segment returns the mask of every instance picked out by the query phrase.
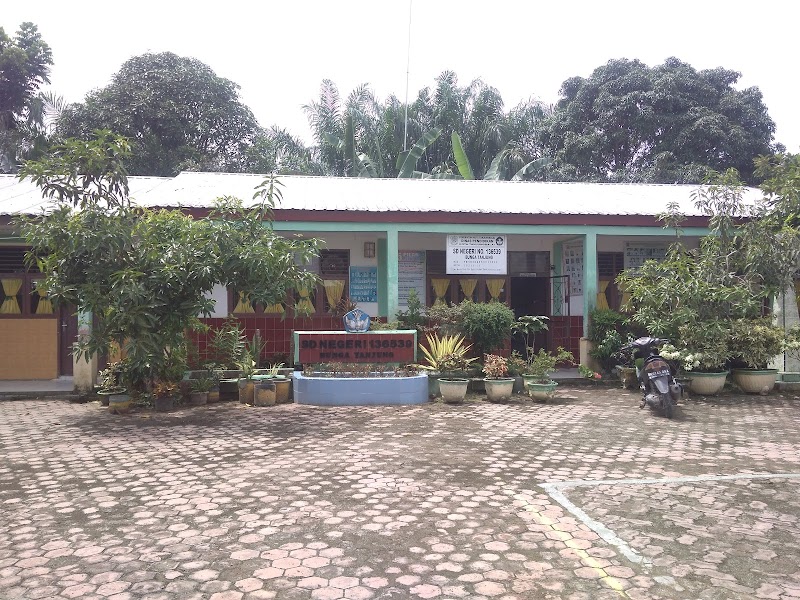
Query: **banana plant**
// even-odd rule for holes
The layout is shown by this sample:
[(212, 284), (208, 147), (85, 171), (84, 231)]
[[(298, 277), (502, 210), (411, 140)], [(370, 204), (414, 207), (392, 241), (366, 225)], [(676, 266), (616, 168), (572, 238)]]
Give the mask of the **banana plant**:
[(398, 178), (409, 178), (414, 177), (414, 174), (418, 160), (424, 153), (427, 148), (441, 135), (442, 131), (440, 128), (434, 128), (423, 135), (409, 151), (402, 152), (398, 157), (397, 163), (398, 173)]
[[(463, 179), (474, 180), (475, 175), (457, 132), (453, 131), (451, 137), (453, 152), (458, 171)], [(513, 151), (513, 146), (509, 143), (493, 159), (483, 178), (485, 180), (504, 180), (502, 167), (503, 162)], [(510, 181), (518, 181), (528, 179), (553, 161), (548, 158), (539, 158), (527, 163), (511, 177)]]

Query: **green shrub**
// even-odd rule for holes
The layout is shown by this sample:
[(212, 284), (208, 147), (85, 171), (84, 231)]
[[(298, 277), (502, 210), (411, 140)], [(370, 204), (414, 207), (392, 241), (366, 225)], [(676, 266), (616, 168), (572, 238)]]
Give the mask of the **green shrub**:
[(505, 341), (510, 339), (512, 329), (515, 321), (513, 311), (502, 302), (477, 303), (466, 301), (461, 303), (463, 308), (463, 328), (466, 335), (472, 340), (481, 356), (488, 354), (503, 345)]
[(466, 333), (463, 325), (464, 317), (464, 309), (465, 303), (452, 305), (442, 302), (432, 306), (427, 309), (427, 322), (426, 331), (438, 333), (440, 336), (451, 335), (463, 335)]
[(626, 337), (627, 330), (629, 327), (629, 319), (623, 314), (610, 309), (594, 309), (590, 311), (589, 320), (589, 327), (587, 339), (594, 344), (598, 344), (604, 342), (609, 331), (616, 331), (622, 338)]

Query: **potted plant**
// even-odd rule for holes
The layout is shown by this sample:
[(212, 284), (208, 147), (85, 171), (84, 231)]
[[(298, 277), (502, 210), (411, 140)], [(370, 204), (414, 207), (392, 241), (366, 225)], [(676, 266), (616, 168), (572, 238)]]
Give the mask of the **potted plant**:
[(109, 412), (122, 414), (126, 413), (130, 410), (131, 400), (123, 380), (125, 375), (126, 369), (123, 361), (117, 361), (109, 364), (106, 369), (99, 372), (99, 388), (97, 393), (100, 397), (101, 406), (109, 406)]
[(688, 379), (690, 392), (701, 395), (715, 395), (724, 388), (728, 372), (726, 367), (729, 352), (728, 348), (730, 329), (727, 321), (716, 319), (697, 323), (690, 327), (685, 325), (679, 329), (679, 340), (674, 344), (664, 344), (660, 353), (662, 357), (677, 367), (678, 379)]
[(162, 380), (154, 383), (152, 389), (152, 395), (154, 403), (154, 409), (158, 412), (169, 412), (174, 410), (176, 399), (180, 393), (180, 388), (178, 383), (174, 381)]
[[(429, 392), (432, 398), (440, 394), (445, 397), (442, 387), (443, 380), (448, 391), (448, 398), (461, 394), (461, 401), (465, 397), (469, 379), (461, 376), (476, 358), (468, 358), (467, 354), (471, 348), (472, 344), (466, 344), (463, 335), (457, 334), (440, 337), (436, 332), (426, 336), (427, 345), (420, 345), (420, 349), (426, 364), (414, 365), (429, 372)], [(463, 384), (463, 393), (460, 392)]]
[(499, 401), (508, 399), (513, 393), (514, 377), (508, 377), (508, 364), (507, 359), (501, 356), (492, 354), (486, 354), (482, 371), (486, 376), (484, 379), (487, 396), (490, 401)]
[(256, 363), (248, 353), (236, 363), (240, 373), (238, 381), (239, 399), (240, 403), (250, 404), (254, 404), (254, 380)]
[(462, 311), (463, 318), (462, 325), (464, 333), (473, 343), (480, 357), (507, 343), (510, 338), (514, 324), (514, 313), (506, 304), (499, 302), (478, 303), (464, 300)]
[(192, 380), (191, 387), (190, 401), (193, 406), (202, 406), (207, 404), (210, 391), (216, 384), (215, 380), (211, 377), (204, 377), (202, 378)]
[(523, 374), (527, 368), (527, 362), (518, 351), (514, 350), (506, 361), (508, 369), (508, 376), (514, 378), (513, 394), (525, 392)]
[[(796, 325), (786, 332), (786, 346), (785, 351), (788, 358), (792, 359), (796, 364), (800, 359), (800, 325)], [(782, 381), (795, 383), (800, 381), (800, 372), (796, 371), (784, 371), (779, 373)]]
[(267, 370), (267, 374), (273, 378), (276, 390), (276, 403), (279, 404), (289, 402), (291, 381), (287, 376), (281, 373), (284, 368), (284, 363), (273, 363)]
[(526, 374), (522, 377), (526, 378), (526, 387), (530, 396), (537, 399), (545, 400), (553, 396), (558, 384), (552, 380), (552, 375), (555, 371), (557, 364), (562, 363), (574, 364), (574, 355), (562, 347), (558, 347), (555, 352), (548, 352), (542, 349), (530, 358)]
[(602, 380), (602, 376), (601, 373), (595, 371), (590, 367), (579, 363), (578, 368), (581, 377), (595, 383), (596, 383)]
[(535, 337), (540, 332), (548, 330), (548, 325), (549, 317), (545, 316), (524, 315), (519, 317), (516, 322), (512, 325), (512, 334), (521, 338), (524, 345), (526, 363), (530, 363), (535, 350)]
[(757, 319), (739, 319), (731, 323), (730, 348), (730, 353), (735, 365), (742, 365), (733, 369), (732, 376), (734, 383), (746, 393), (767, 393), (772, 390), (776, 382), (778, 370), (768, 368), (769, 363), (782, 353), (786, 345), (786, 340), (784, 330), (774, 325), (769, 318), (759, 318)]

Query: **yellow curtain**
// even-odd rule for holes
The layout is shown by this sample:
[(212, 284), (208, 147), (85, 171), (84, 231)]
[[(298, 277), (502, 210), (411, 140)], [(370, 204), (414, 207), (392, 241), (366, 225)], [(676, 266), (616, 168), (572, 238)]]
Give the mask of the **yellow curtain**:
[(323, 280), (323, 284), (325, 291), (329, 307), (329, 312), (334, 312), (334, 311), (342, 298), (345, 282), (344, 280)]
[(36, 310), (36, 314), (53, 314), (53, 310), (52, 303), (50, 299), (46, 297), (46, 291), (42, 289), (37, 289), (35, 293), (38, 293), (39, 299)]
[(282, 303), (276, 303), (265, 307), (264, 312), (266, 314), (282, 314), (286, 311)]
[(464, 294), (465, 298), (469, 300), (474, 300), (474, 293), (477, 283), (477, 278), (469, 278), (467, 279), (460, 279), (459, 281), (461, 289)]
[(444, 298), (450, 285), (450, 280), (443, 278), (435, 278), (431, 280), (432, 286), (434, 290), (435, 299), (434, 304), (440, 304), (444, 302)]
[(21, 314), (21, 308), (17, 296), (24, 280), (14, 278), (12, 279), (0, 279), (3, 291), (6, 296), (0, 308), (0, 314)]
[(310, 298), (309, 290), (305, 287), (298, 287), (297, 292), (298, 290), (299, 300), (297, 303), (297, 311), (303, 313), (312, 313), (316, 312), (316, 308)]
[(238, 302), (234, 309), (233, 313), (255, 313), (254, 309), (251, 303), (246, 300), (244, 295), (241, 291), (238, 296)]
[(505, 285), (505, 278), (493, 278), (486, 280), (486, 284), (490, 295), (490, 301), (499, 301), (500, 295)]
[(596, 309), (608, 309), (609, 307), (606, 294), (606, 291), (611, 281), (599, 281), (598, 290), (596, 301)]

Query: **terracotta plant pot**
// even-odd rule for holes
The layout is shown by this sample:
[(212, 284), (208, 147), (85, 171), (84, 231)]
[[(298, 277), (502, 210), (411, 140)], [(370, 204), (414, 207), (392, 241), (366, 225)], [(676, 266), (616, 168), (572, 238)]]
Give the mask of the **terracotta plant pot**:
[(276, 385), (275, 380), (265, 380), (256, 382), (254, 389), (254, 405), (262, 407), (265, 406), (273, 406), (277, 403)]
[(276, 394), (276, 403), (281, 404), (291, 402), (290, 394), (291, 380), (283, 376), (277, 376), (271, 381), (275, 384)]
[(253, 405), (254, 401), (254, 390), (255, 382), (251, 379), (241, 379), (238, 381), (239, 399), (239, 403)]

